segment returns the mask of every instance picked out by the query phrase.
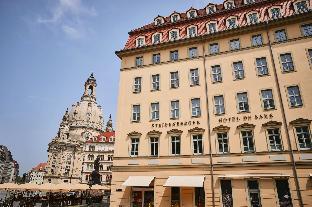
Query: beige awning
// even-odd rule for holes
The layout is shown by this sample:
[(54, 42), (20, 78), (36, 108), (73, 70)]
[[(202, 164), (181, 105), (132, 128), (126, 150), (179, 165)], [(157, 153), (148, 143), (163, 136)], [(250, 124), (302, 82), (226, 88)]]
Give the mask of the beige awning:
[(121, 185), (126, 186), (133, 186), (146, 187), (150, 186), (151, 182), (154, 180), (155, 176), (129, 176), (127, 180)]
[(164, 185), (166, 187), (203, 187), (203, 183), (204, 183), (205, 176), (169, 176), (169, 177)]
[(278, 178), (285, 177), (290, 177), (290, 175), (282, 174), (228, 174), (226, 175), (219, 175), (218, 178), (227, 178), (236, 179), (253, 178), (269, 178), (280, 177)]

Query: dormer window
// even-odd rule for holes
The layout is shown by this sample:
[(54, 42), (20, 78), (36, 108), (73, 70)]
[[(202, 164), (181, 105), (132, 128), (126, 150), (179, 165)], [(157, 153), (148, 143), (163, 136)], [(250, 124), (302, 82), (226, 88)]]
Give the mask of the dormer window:
[(308, 12), (309, 9), (308, 8), (307, 1), (303, 0), (305, 1), (297, 1), (295, 4), (295, 9), (297, 13), (303, 13)]
[(217, 32), (217, 23), (215, 22), (209, 22), (207, 25), (207, 30), (209, 34), (211, 34)]
[(253, 13), (248, 14), (248, 18), (249, 24), (254, 24), (258, 23), (258, 14), (255, 12)]
[(180, 19), (180, 15), (176, 13), (174, 14), (172, 14), (171, 17), (171, 22), (174, 22), (172, 23), (179, 21)]
[(160, 16), (156, 17), (158, 18), (155, 18), (154, 22), (156, 26), (158, 26), (164, 23), (164, 18)]
[(145, 45), (145, 37), (138, 37), (136, 40), (136, 45), (137, 47), (141, 47)]
[(277, 19), (281, 17), (281, 9), (277, 7), (273, 7), (275, 8), (271, 8), (270, 12), (271, 14), (271, 18), (273, 19)]
[(216, 6), (214, 5), (210, 5), (206, 7), (206, 13), (208, 14), (212, 14), (216, 12)]
[(191, 19), (197, 17), (197, 13), (196, 10), (190, 10), (187, 14), (188, 18)]
[(255, 3), (255, 0), (245, 0), (245, 4), (251, 4)]
[(157, 44), (161, 42), (161, 33), (156, 33), (152, 36), (152, 40), (153, 44)]
[(178, 40), (179, 38), (179, 30), (177, 29), (173, 29), (175, 30), (171, 30), (169, 33), (169, 37), (170, 41)]
[(228, 17), (226, 24), (227, 24), (227, 28), (229, 29), (233, 29), (237, 27), (237, 18), (235, 17), (230, 17), (229, 19)]
[(193, 37), (197, 36), (197, 27), (195, 26), (192, 26), (188, 27), (187, 33), (188, 31), (188, 37)]
[(235, 8), (235, 6), (234, 1), (226, 1), (224, 4), (225, 9), (231, 9)]

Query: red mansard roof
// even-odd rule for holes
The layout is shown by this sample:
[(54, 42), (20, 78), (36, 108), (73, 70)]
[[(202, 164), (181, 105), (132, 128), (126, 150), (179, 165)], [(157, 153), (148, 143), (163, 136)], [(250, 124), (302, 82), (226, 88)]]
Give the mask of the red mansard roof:
[(109, 142), (109, 139), (112, 137), (116, 138), (115, 137), (115, 131), (106, 131), (102, 133), (97, 136), (96, 136), (94, 140), (90, 139), (91, 140), (86, 141), (87, 143), (100, 142)]
[[(152, 35), (157, 32), (162, 33), (162, 39), (160, 44), (165, 42), (169, 42), (169, 31), (173, 29), (179, 29), (179, 39), (187, 39), (187, 27), (193, 25), (197, 26), (197, 36), (202, 36), (207, 34), (206, 24), (210, 21), (217, 21), (217, 32), (227, 30), (226, 25), (226, 19), (231, 16), (237, 16), (237, 23), (238, 27), (248, 26), (247, 15), (250, 12), (254, 11), (258, 13), (259, 19), (259, 23), (271, 20), (269, 16), (269, 9), (273, 6), (277, 6), (281, 7), (281, 16), (284, 18), (295, 14), (293, 3), (297, 0), (255, 0), (255, 3), (251, 4), (244, 4), (244, 0), (234, 0), (235, 4), (235, 8), (227, 10), (225, 9), (223, 4), (216, 4), (216, 12), (207, 16), (206, 12), (206, 8), (200, 9), (197, 10), (197, 17), (188, 20), (186, 13), (180, 13), (180, 20), (174, 23), (170, 23), (170, 16), (164, 17), (165, 20), (163, 24), (157, 25), (153, 22), (140, 28), (133, 30), (129, 32), (129, 37), (123, 50), (128, 50), (136, 48), (136, 39), (140, 36), (145, 36), (145, 45), (144, 47), (152, 45)], [(209, 4), (206, 6), (213, 5), (214, 4)]]
[(37, 166), (32, 169), (32, 170), (37, 171), (44, 171), (47, 164), (48, 163), (41, 163), (37, 165)]

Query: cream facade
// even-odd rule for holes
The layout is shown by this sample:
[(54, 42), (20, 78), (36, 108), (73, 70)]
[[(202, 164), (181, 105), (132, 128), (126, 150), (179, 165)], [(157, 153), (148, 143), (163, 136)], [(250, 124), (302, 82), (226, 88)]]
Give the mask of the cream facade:
[[(310, 2), (306, 1), (243, 2), (233, 1), (225, 1), (223, 5), (209, 4), (205, 9), (199, 10), (191, 9), (185, 13), (179, 14), (174, 13), (169, 17), (156, 17), (154, 23), (132, 31), (124, 49), (116, 53), (121, 60), (116, 137), (113, 172), (111, 206), (281, 206), (309, 206), (311, 202), (311, 155), (312, 82), (312, 28)], [(230, 28), (232, 18), (236, 19), (235, 28)], [(213, 30), (209, 25), (215, 21), (219, 22)], [(275, 17), (275, 8), (279, 8), (280, 16)], [(187, 30), (191, 25), (195, 25), (196, 30)], [(215, 11), (204, 16), (210, 9)], [(160, 42), (154, 42), (155, 38), (160, 38)], [(247, 20), (238, 19), (244, 15)], [(156, 37), (157, 33), (161, 33), (161, 37)]]

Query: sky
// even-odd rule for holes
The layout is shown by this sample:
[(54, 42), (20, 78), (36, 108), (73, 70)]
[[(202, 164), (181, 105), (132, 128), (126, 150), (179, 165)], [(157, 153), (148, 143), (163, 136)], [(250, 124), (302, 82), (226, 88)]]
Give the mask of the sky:
[(5, 145), (11, 150), (13, 157), (20, 165), (20, 174), (28, 171), (39, 163), (47, 161), (47, 152), (48, 144), (56, 134), (62, 117), (67, 107), (80, 100), (83, 90), (84, 83), (92, 71), (97, 81), (97, 102), (102, 106), (106, 123), (110, 113), (115, 121), (118, 92), (118, 86), (120, 63), (119, 58), (115, 55), (115, 51), (122, 49), (127, 40), (129, 31), (149, 23), (158, 15), (168, 16), (174, 11), (183, 12), (192, 7), (199, 9), (205, 7), (209, 2), (216, 3), (221, 1), (219, 0), (133, 0), (18, 0), (0, 0), (0, 7), (0, 112), (0, 145)]

